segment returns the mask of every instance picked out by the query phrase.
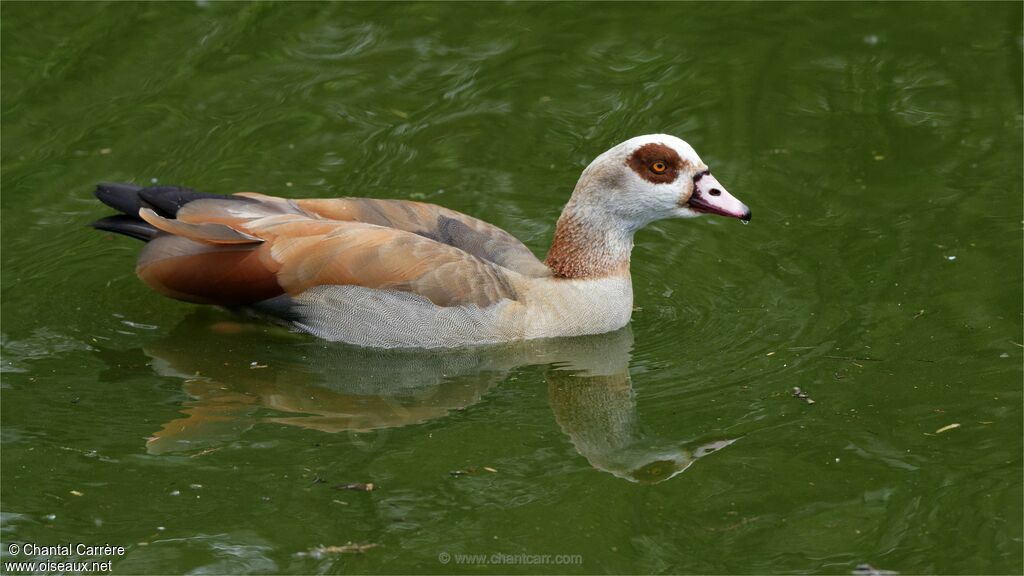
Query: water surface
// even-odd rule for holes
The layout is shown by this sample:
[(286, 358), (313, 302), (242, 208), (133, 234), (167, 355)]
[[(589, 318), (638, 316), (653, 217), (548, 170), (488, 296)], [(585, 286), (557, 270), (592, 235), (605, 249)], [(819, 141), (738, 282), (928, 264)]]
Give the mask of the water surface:
[[(857, 4), (200, 4), (2, 4), (2, 462), (0, 492), (3, 542), (123, 544), (114, 573), (235, 572), (851, 573), (859, 564), (904, 573), (1020, 573), (1022, 569), (1022, 116), (1021, 4)], [(756, 213), (750, 226), (717, 218), (659, 223), (638, 234), (632, 267), (637, 310), (628, 329), (600, 337), (441, 353), (385, 353), (354, 349), (155, 296), (133, 276), (138, 243), (85, 228), (107, 212), (90, 196), (93, 183), (104, 180), (185, 184), (213, 192), (252, 190), (293, 197), (359, 196), (426, 199), (507, 228), (541, 256), (579, 173), (594, 156), (623, 139), (652, 131), (688, 139), (724, 184)], [(580, 565), (494, 564), (495, 553), (579, 556)], [(373, 545), (360, 553), (317, 546)], [(373, 482), (372, 492), (334, 488)], [(460, 564), (459, 553), (487, 557)]]

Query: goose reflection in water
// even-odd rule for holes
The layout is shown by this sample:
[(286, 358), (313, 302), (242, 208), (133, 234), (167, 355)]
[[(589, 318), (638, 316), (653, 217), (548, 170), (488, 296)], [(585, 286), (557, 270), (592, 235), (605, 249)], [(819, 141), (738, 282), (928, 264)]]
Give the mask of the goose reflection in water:
[[(587, 337), (530, 341), (509, 345), (451, 350), (377, 350), (308, 341), (304, 336), (267, 330), (266, 326), (211, 320), (208, 314), (198, 312), (187, 318), (166, 337), (143, 348), (159, 375), (183, 379), (189, 399), (184, 403), (183, 416), (166, 423), (146, 442), (151, 454), (196, 450), (232, 440), (257, 423), (277, 423), (330, 433), (382, 430), (422, 423), (474, 405), (517, 368), (543, 364), (554, 418), (580, 454), (596, 468), (633, 482), (656, 483), (677, 475), (701, 457), (731, 444), (733, 440), (720, 440), (695, 446), (641, 432), (629, 371), (632, 336), (629, 326), (612, 333)], [(296, 339), (287, 355), (281, 354), (281, 339)]]

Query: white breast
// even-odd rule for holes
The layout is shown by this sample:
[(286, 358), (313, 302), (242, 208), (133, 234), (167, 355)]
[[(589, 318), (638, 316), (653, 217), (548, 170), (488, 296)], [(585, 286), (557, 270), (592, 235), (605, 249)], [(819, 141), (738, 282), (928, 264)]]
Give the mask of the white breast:
[(505, 300), (485, 308), (473, 306), (440, 307), (421, 295), (393, 290), (381, 290), (349, 285), (317, 286), (294, 298), (301, 319), (294, 322), (297, 327), (325, 339), (372, 347), (450, 347), (505, 342), (524, 339), (576, 336), (611, 332), (628, 324), (632, 309), (632, 285), (628, 275), (598, 279), (520, 278), (517, 287), (522, 297), (520, 301)]
[(619, 329), (628, 323), (631, 315), (633, 298), (631, 279), (627, 275), (592, 279), (568, 279), (546, 278), (533, 280), (526, 300), (525, 338), (538, 338), (572, 336), (603, 333)]

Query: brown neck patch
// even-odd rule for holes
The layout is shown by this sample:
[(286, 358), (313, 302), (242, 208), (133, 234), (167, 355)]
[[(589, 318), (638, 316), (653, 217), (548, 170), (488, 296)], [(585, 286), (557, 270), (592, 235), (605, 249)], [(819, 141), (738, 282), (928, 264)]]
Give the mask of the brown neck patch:
[[(626, 160), (626, 164), (642, 178), (650, 182), (658, 184), (663, 183), (670, 183), (676, 180), (684, 164), (683, 160), (673, 148), (659, 143), (648, 143), (639, 148)], [(663, 166), (665, 170), (660, 170)]]
[(569, 215), (559, 219), (553, 241), (545, 262), (555, 277), (570, 279), (595, 278), (628, 274), (632, 244), (630, 239), (628, 246), (610, 245), (592, 230), (589, 224)]

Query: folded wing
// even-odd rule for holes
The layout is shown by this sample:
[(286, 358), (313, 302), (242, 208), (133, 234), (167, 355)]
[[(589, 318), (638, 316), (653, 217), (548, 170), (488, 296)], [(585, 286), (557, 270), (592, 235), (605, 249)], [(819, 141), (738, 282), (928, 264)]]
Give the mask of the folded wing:
[(337, 199), (320, 199), (296, 200), (295, 204), (303, 210), (332, 220), (360, 222), (409, 232), (458, 249), (483, 260), (530, 277), (550, 276), (550, 270), (519, 240), (504, 230), (486, 222), (434, 204), (402, 200), (387, 200), (360, 198), (341, 198)]
[[(144, 207), (139, 212), (145, 221), (163, 233), (147, 244), (137, 267), (139, 275), (157, 290), (176, 298), (199, 302), (233, 305), (252, 303), (284, 294), (294, 298), (315, 287), (339, 285), (406, 292), (424, 297), (437, 306), (489, 306), (503, 300), (517, 300), (516, 272), (455, 245), (431, 238), (426, 232), (439, 232), (471, 243), (477, 254), (493, 256), (504, 262), (527, 262), (513, 244), (501, 239), (488, 241), (485, 227), (439, 215), (459, 225), (441, 224), (430, 228), (411, 215), (438, 215), (438, 211), (419, 207), (389, 208), (396, 212), (386, 220), (398, 228), (360, 221), (355, 216), (384, 222), (386, 210), (343, 213), (344, 202), (317, 205), (314, 201), (290, 201), (247, 193), (247, 202), (239, 202), (230, 197), (198, 199), (182, 206), (172, 220)], [(462, 225), (468, 233), (455, 232)]]

